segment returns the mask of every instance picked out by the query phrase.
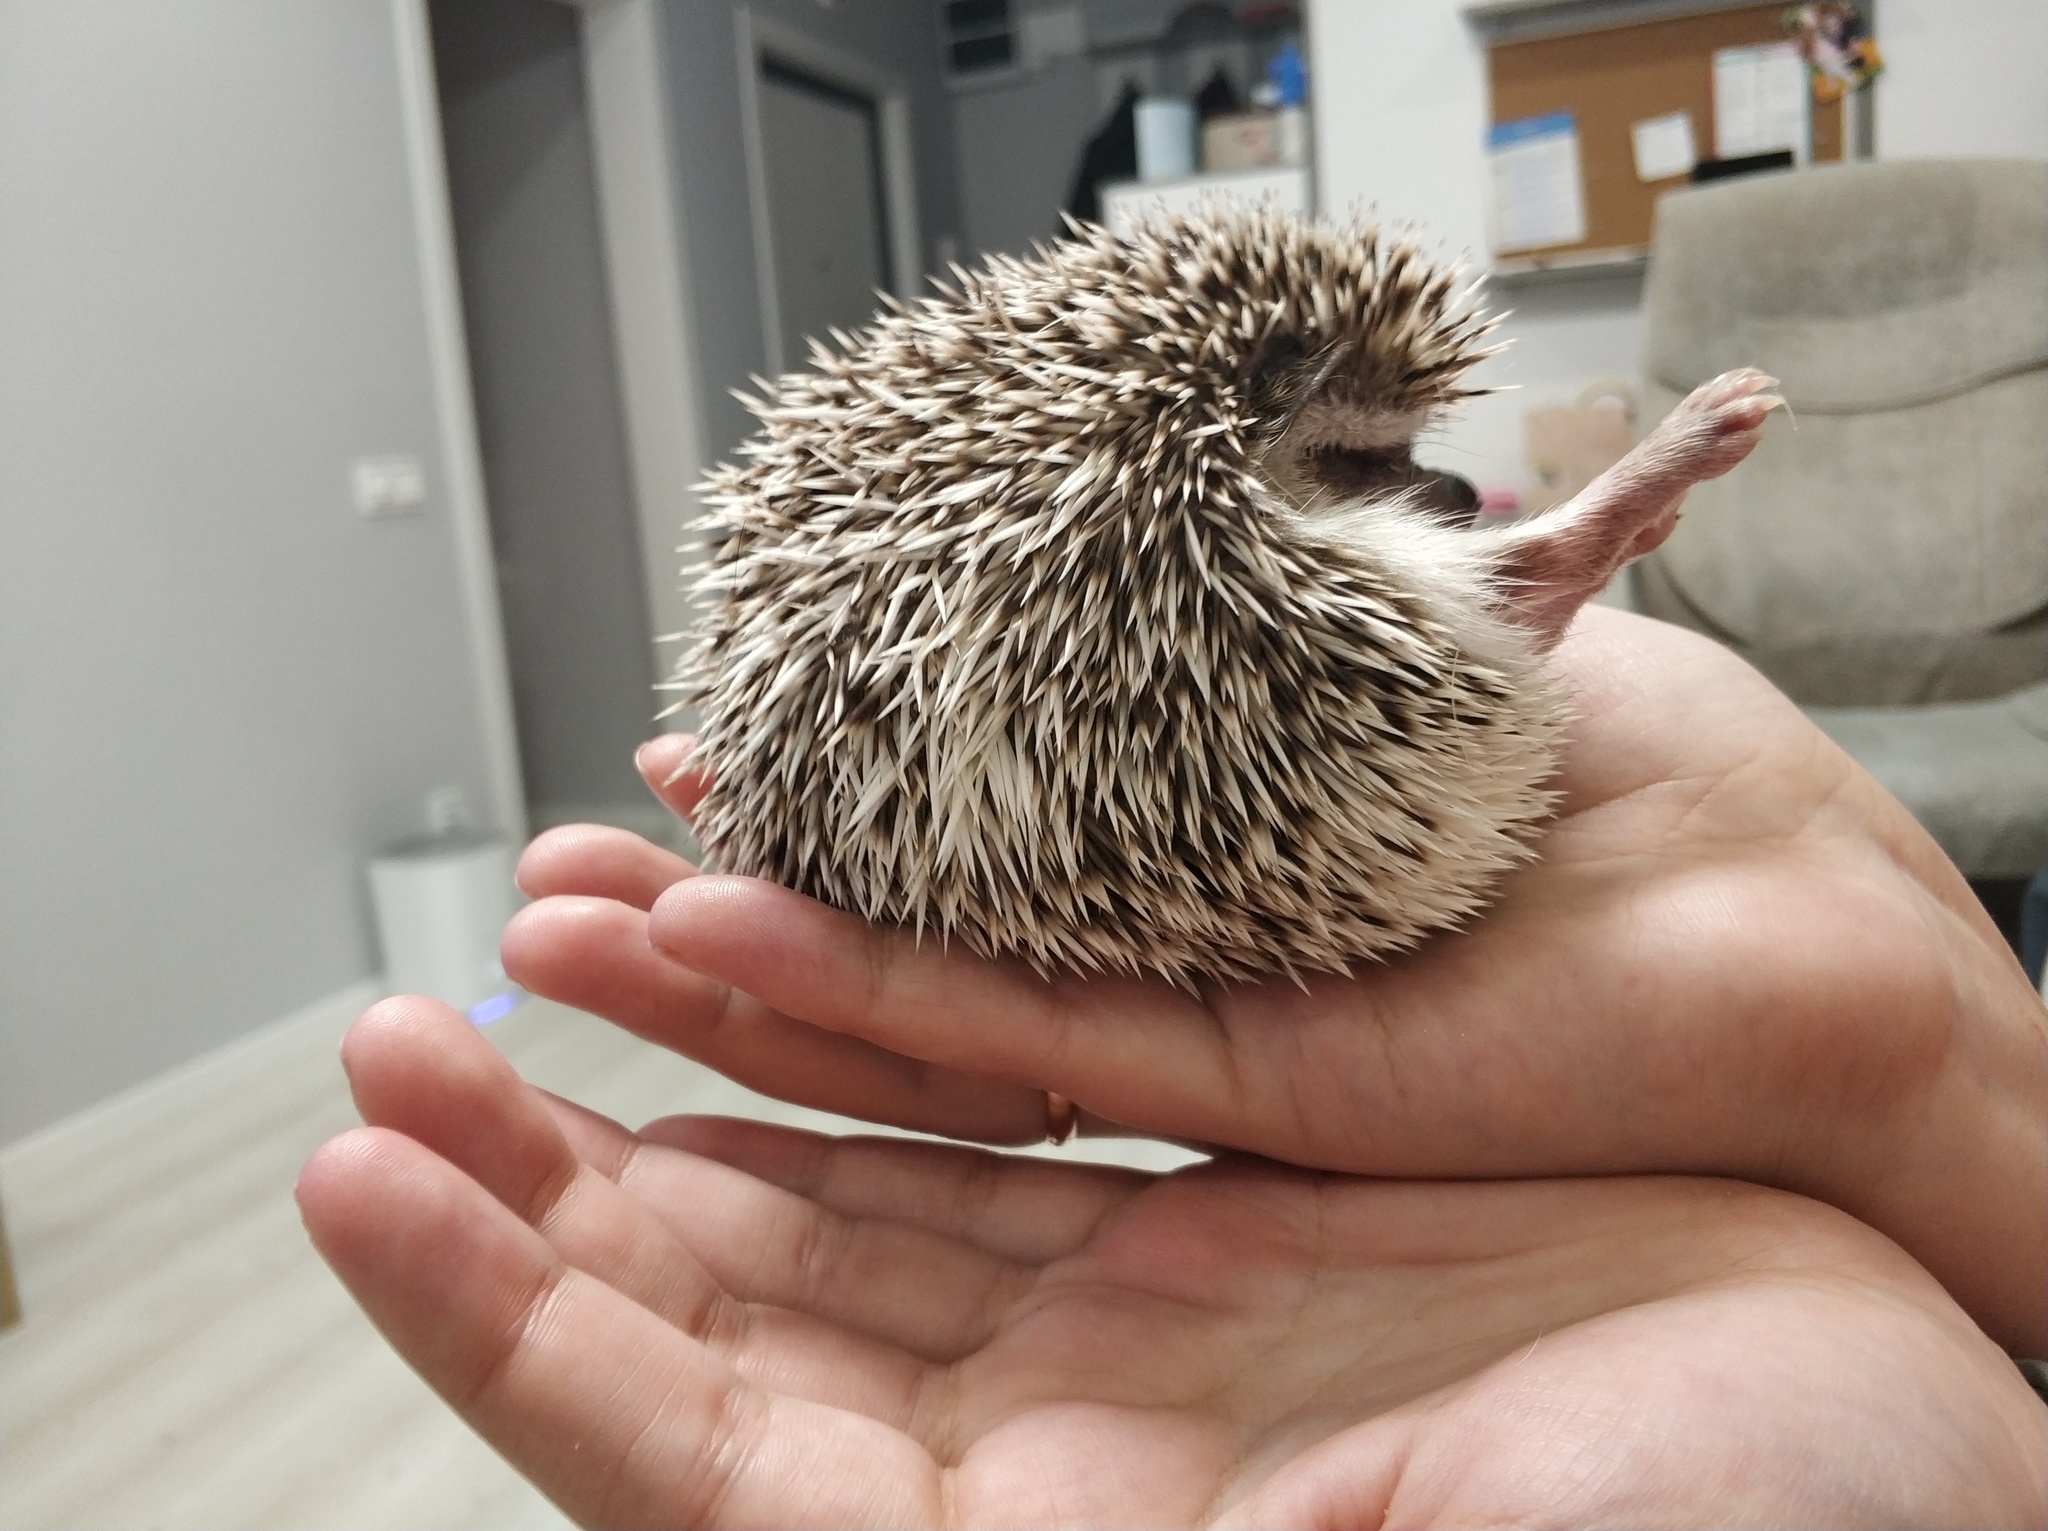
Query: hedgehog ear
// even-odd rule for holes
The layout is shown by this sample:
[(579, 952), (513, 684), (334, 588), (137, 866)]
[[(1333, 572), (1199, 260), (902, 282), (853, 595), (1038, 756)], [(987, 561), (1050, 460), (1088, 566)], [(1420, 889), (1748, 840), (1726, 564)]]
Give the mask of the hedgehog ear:
[(1311, 356), (1297, 334), (1268, 329), (1239, 368), (1239, 384), (1263, 433), (1271, 443), (1284, 438), (1304, 408), (1321, 395), (1350, 354), (1350, 344), (1341, 342)]

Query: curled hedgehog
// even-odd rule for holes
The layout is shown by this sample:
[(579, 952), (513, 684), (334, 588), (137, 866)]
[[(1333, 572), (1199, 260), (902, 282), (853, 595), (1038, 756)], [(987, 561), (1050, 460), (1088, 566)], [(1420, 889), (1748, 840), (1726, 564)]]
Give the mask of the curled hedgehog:
[(1220, 205), (1119, 238), (1089, 227), (1031, 259), (996, 258), (925, 301), (892, 308), (747, 402), (761, 429), (708, 483), (706, 615), (676, 684), (700, 721), (693, 764), (713, 781), (695, 819), (700, 841), (721, 870), (774, 880), (835, 906), (1052, 972), (1153, 972), (1183, 984), (1338, 970), (1399, 951), (1478, 912), (1540, 833), (1566, 713), (1541, 661), (1578, 608), (1624, 563), (1667, 536), (1686, 487), (1741, 460), (1777, 399), (1753, 371), (1709, 382), (1577, 500), (1533, 521), (1489, 531), (1460, 523), (1410, 454), (1418, 435), (1464, 398), (1495, 321), (1411, 238)]

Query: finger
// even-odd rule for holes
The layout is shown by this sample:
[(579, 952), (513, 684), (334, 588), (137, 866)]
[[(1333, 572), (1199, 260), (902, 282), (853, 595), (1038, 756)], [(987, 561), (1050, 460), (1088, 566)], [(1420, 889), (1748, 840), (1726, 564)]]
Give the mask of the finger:
[(348, 1031), (341, 1058), (359, 1111), (367, 1124), (401, 1133), (452, 1164), (549, 1241), (564, 1259), (624, 1292), (628, 1297), (699, 1337), (740, 1330), (745, 1321), (718, 1287), (653, 1218), (622, 1195), (610, 1179), (578, 1158), (540, 1094), (525, 1085), (502, 1056), (454, 1011), (432, 1000), (404, 995), (373, 1007)]
[(1042, 1265), (1078, 1250), (1109, 1215), (1158, 1178), (1140, 1171), (998, 1154), (953, 1145), (880, 1138), (839, 1138), (730, 1117), (666, 1117), (643, 1128), (642, 1138), (716, 1161), (850, 1219), (888, 1219), (944, 1235), (1007, 1261)]
[(574, 1519), (587, 1525), (900, 1525), (935, 1521), (940, 1505), (937, 1465), (903, 1434), (855, 1414), (771, 1393), (748, 1383), (715, 1353), (594, 1278), (566, 1265), (544, 1239), (442, 1159), (399, 1133), (363, 1128), (326, 1144), (302, 1172), (296, 1192), (312, 1241), (397, 1351), (481, 1434)]
[[(694, 1178), (684, 1168), (665, 1177), (668, 1206), (653, 1208), (626, 1188), (636, 1141), (616, 1124), (584, 1112), (583, 1134), (603, 1133), (608, 1170), (577, 1155), (544, 1096), (521, 1082), (506, 1061), (455, 1013), (431, 1001), (407, 998), (378, 1005), (353, 1027), (342, 1050), (353, 1092), (367, 1122), (401, 1133), (453, 1164), (549, 1241), (562, 1258), (717, 1350), (749, 1378), (773, 1378), (777, 1388), (895, 1422), (908, 1421), (924, 1371), (911, 1354), (956, 1349), (954, 1332), (925, 1323), (945, 1310), (944, 1282), (954, 1273), (935, 1258), (893, 1265), (876, 1258), (860, 1269), (872, 1288), (848, 1292), (818, 1271), (801, 1281), (763, 1261), (750, 1290), (727, 1291), (721, 1277), (737, 1269), (731, 1258), (708, 1270), (692, 1248), (730, 1238), (743, 1251), (784, 1250), (750, 1216), (791, 1225), (798, 1212), (747, 1196), (735, 1172), (708, 1165)], [(820, 1244), (797, 1224), (790, 1250), (807, 1258)], [(756, 1297), (794, 1311), (778, 1315), (745, 1311), (745, 1300)], [(986, 1287), (980, 1255), (963, 1276), (976, 1294)]]
[(579, 1160), (615, 1182), (640, 1141), (638, 1135), (611, 1118), (551, 1092), (535, 1087), (535, 1091)]
[(549, 830), (531, 842), (520, 858), (514, 878), (520, 890), (535, 899), (565, 895), (608, 899), (645, 911), (673, 883), (695, 874), (697, 869), (687, 860), (628, 831), (600, 825), (572, 825)]
[[(1032, 1277), (1022, 1269), (1076, 1249), (1108, 1211), (1152, 1177), (1076, 1165), (1062, 1188), (1039, 1183), (1040, 1197), (1010, 1197), (1008, 1222), (991, 1219), (953, 1231), (941, 1217), (898, 1216), (917, 1207), (913, 1184), (924, 1165), (881, 1156), (871, 1165), (856, 1155), (833, 1172), (810, 1150), (849, 1145), (887, 1147), (890, 1140), (840, 1139), (732, 1119), (672, 1117), (637, 1135), (571, 1102), (536, 1092), (584, 1163), (610, 1178), (663, 1223), (734, 1297), (802, 1312), (931, 1361), (958, 1359), (982, 1345)], [(1044, 1163), (981, 1153), (996, 1168)], [(874, 1415), (913, 1428), (908, 1409)], [(967, 1159), (980, 1151), (910, 1143)], [(937, 1180), (953, 1169), (936, 1156), (928, 1166)], [(815, 1197), (799, 1183), (807, 1178), (829, 1194)]]
[[(837, 1137), (745, 1118), (690, 1115), (659, 1118), (635, 1132), (568, 1099), (538, 1091), (578, 1158), (617, 1181), (629, 1156), (648, 1142), (711, 1158), (848, 1215), (886, 1217), (931, 1228), (1005, 1259), (1044, 1264), (1078, 1246), (1088, 1217), (1106, 1213), (1115, 1200), (1157, 1178), (1149, 1172), (1078, 1160), (1065, 1164), (1030, 1155), (996, 1154), (958, 1144), (889, 1138)], [(1020, 1174), (994, 1177), (991, 1204), (981, 1216), (972, 1215), (975, 1183), (985, 1172), (977, 1166), (985, 1159), (998, 1166), (1016, 1165)], [(1098, 1212), (1071, 1212), (1072, 1227), (1058, 1215), (1048, 1193), (1061, 1182), (1058, 1175), (1038, 1176), (1034, 1168), (1076, 1174), (1076, 1189), (1059, 1191), (1061, 1204), (1090, 1202)], [(1077, 1135), (1130, 1136), (1128, 1128), (1090, 1116), (1076, 1116)], [(828, 1165), (812, 1165), (810, 1143), (851, 1151)], [(1175, 1141), (1192, 1152), (1213, 1156), (1214, 1144)], [(862, 1160), (859, 1174), (834, 1174), (832, 1170)], [(869, 1147), (881, 1150), (871, 1166), (862, 1159)], [(909, 1151), (899, 1156), (887, 1150), (900, 1146)]]
[[(1162, 982), (1099, 976), (1082, 981), (1047, 982), (1018, 964), (992, 962), (868, 923), (770, 883), (727, 876), (703, 876), (669, 889), (649, 913), (648, 939), (676, 961), (755, 997), (780, 1013), (964, 1074), (1055, 1090), (1108, 1121), (1141, 1124), (1149, 1131), (1198, 1142), (1232, 1142), (1248, 1120), (1245, 1087), (1233, 1039), (1218, 1010)], [(1265, 1007), (1284, 1013), (1286, 1000)]]
[[(1179, 1142), (1231, 1146), (1305, 1166), (1375, 1174), (1424, 1176), (1602, 1172), (1633, 1167), (1619, 1128), (1593, 1139), (1578, 1124), (1613, 1117), (1597, 1070), (1577, 1077), (1542, 1051), (1547, 1030), (1531, 1021), (1474, 1057), (1474, 1018), (1498, 1010), (1498, 935), (1511, 915), (1502, 907), (1473, 941), (1440, 943), (1361, 983), (1336, 975), (1285, 985), (1220, 988), (1197, 998), (1162, 984), (1110, 978), (1043, 982), (1018, 965), (987, 962), (870, 925), (767, 882), (707, 875), (672, 887), (649, 914), (649, 938), (678, 961), (754, 994), (783, 1013), (958, 1072), (1018, 1081), (1059, 1092), (1100, 1116)], [(1566, 980), (1588, 978), (1536, 968), (1542, 984), (1517, 997), (1532, 1014), (1573, 1004)], [(1573, 912), (1523, 900), (1515, 919), (1543, 930), (1562, 926)], [(1523, 949), (1557, 950), (1557, 935)], [(1686, 1160), (1664, 1168), (1708, 1168)]]
[[(728, 1131), (743, 1137), (756, 1127), (832, 1144), (893, 1144), (907, 1141), (893, 1138), (840, 1138), (743, 1118), (673, 1116), (650, 1122), (636, 1134), (609, 1118), (550, 1092), (536, 1090), (580, 1160), (617, 1181), (627, 1157), (645, 1143), (655, 1143), (712, 1158), (789, 1189), (811, 1195), (786, 1155), (765, 1148), (758, 1163), (747, 1155), (755, 1151), (751, 1146), (727, 1147)], [(1036, 1259), (1030, 1251), (1049, 1243), (1056, 1258), (1062, 1238), (1040, 1226), (1009, 1235), (1001, 1219), (982, 1223), (921, 1212), (907, 1190), (933, 1174), (949, 1174), (942, 1163), (929, 1166), (914, 1159), (899, 1166), (906, 1194), (896, 1200), (880, 1189), (870, 1194), (873, 1215), (923, 1224), (1008, 1258)], [(1096, 1164), (1083, 1158), (1064, 1166), (1114, 1184), (1121, 1174), (1149, 1184), (1149, 1172)], [(837, 1179), (819, 1185), (822, 1203), (849, 1214), (864, 1215), (863, 1203), (845, 1193)], [(1128, 1128), (1096, 1118), (1076, 1116), (1077, 1135), (1130, 1136)], [(942, 1156), (952, 1152), (971, 1160), (985, 1151), (960, 1145), (907, 1140)], [(994, 1154), (997, 1163), (1048, 1164), (1036, 1155)], [(1215, 1144), (1176, 1143), (1196, 1153), (1215, 1154)], [(896, 1165), (877, 1166), (876, 1179), (886, 1181), (898, 1172)]]
[(635, 764), (643, 779), (661, 802), (688, 823), (712, 782), (707, 772), (691, 768), (690, 759), (697, 743), (694, 736), (682, 733), (665, 733), (643, 744), (635, 754)]
[(500, 949), (508, 975), (531, 992), (607, 1018), (636, 1035), (697, 1060), (749, 1088), (792, 1103), (910, 1130), (993, 1143), (1026, 1144), (1045, 1137), (1045, 1101), (1040, 1091), (941, 1069), (862, 1040), (791, 1019), (752, 995), (664, 957), (649, 945), (647, 920), (620, 902), (556, 896), (528, 906), (509, 924)]
[[(983, 1347), (1035, 1280), (1038, 1268), (991, 1253), (943, 1233), (886, 1217), (846, 1215), (716, 1160), (659, 1144), (646, 1144), (624, 1163), (620, 1189), (661, 1219), (721, 1286), (753, 1305), (792, 1310), (936, 1364), (959, 1360)], [(907, 1423), (908, 1413), (897, 1410), (883, 1417)]]

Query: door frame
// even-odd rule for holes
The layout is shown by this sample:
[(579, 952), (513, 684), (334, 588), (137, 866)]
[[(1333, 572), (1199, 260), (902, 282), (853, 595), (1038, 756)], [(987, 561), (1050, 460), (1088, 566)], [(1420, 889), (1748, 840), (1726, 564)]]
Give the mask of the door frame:
[(400, 112), (426, 340), (468, 661), (478, 709), (484, 766), (491, 800), (489, 827), (520, 845), (527, 839), (528, 817), (474, 404), (427, 0), (388, 0), (398, 74)]
[[(676, 577), (681, 555), (694, 554), (695, 485), (705, 462), (694, 336), (686, 301), (688, 275), (669, 140), (671, 125), (659, 0), (563, 0), (578, 10), (599, 213), (651, 632), (647, 635), (658, 675), (673, 661), (672, 635), (692, 625), (690, 599)], [(388, 0), (398, 62), (400, 101), (442, 456), (471, 670), (479, 705), (492, 816), (502, 832), (523, 844), (529, 825), (472, 391), (427, 0)]]
[[(676, 657), (674, 638), (693, 626), (693, 599), (678, 577), (679, 568), (699, 557), (697, 484), (709, 455), (699, 376), (687, 234), (670, 137), (673, 127), (660, 0), (567, 0), (581, 11), (585, 80), (616, 357), (619, 368), (656, 675), (667, 675)], [(669, 728), (690, 727), (690, 717), (662, 714)]]
[(757, 284), (764, 354), (771, 372), (785, 371), (802, 360), (788, 355), (779, 298), (759, 89), (763, 62), (771, 59), (841, 90), (875, 101), (879, 156), (890, 269), (885, 273), (890, 293), (906, 301), (915, 296), (922, 279), (921, 228), (917, 212), (914, 146), (908, 91), (902, 80), (858, 56), (806, 35), (742, 6), (735, 11), (739, 80), (750, 215), (757, 257)]

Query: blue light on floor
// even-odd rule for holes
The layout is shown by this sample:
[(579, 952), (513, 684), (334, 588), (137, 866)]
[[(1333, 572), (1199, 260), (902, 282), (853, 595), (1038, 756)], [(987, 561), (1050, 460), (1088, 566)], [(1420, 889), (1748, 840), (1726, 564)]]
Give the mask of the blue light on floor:
[(481, 1027), (496, 1021), (517, 1008), (526, 996), (521, 990), (514, 988), (485, 999), (469, 1010), (466, 1015), (473, 1025)]

